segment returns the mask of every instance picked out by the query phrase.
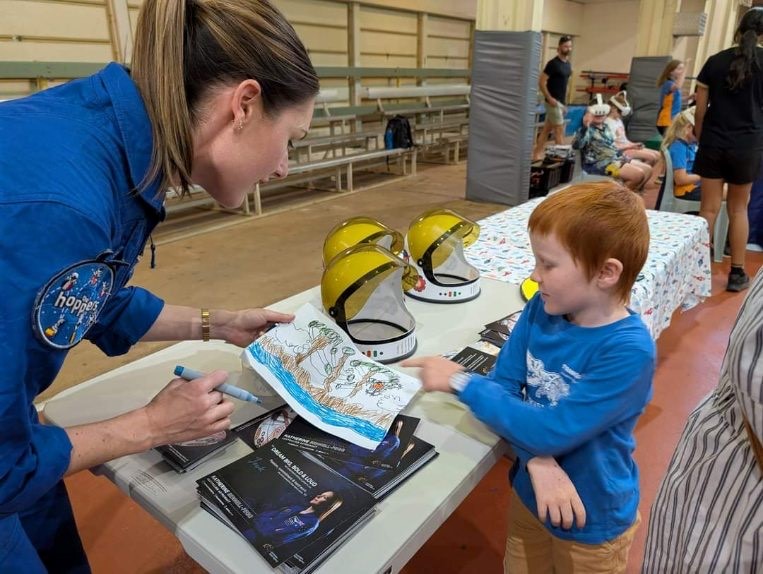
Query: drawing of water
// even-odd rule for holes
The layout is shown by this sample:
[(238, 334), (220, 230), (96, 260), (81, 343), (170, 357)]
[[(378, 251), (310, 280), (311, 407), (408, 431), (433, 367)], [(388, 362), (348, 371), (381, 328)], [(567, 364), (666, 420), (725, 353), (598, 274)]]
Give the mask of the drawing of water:
[(367, 439), (379, 442), (383, 439), (386, 433), (386, 429), (376, 426), (365, 420), (338, 412), (315, 401), (309, 393), (304, 390), (276, 356), (269, 353), (260, 345), (255, 343), (249, 346), (247, 350), (253, 358), (266, 367), (274, 375), (293, 397), (302, 405), (325, 423), (330, 425), (348, 428)]

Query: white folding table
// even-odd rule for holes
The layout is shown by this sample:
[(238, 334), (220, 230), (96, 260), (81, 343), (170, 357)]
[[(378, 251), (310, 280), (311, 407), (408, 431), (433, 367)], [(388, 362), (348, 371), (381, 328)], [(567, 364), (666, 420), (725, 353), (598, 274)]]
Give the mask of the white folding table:
[[(399, 571), (466, 497), (509, 447), (477, 420), (454, 397), (442, 393), (418, 394), (403, 413), (422, 419), (415, 435), (435, 445), (440, 456), (416, 473), (387, 498), (377, 504), (376, 515), (333, 554), (316, 572), (337, 574), (386, 573)], [(119, 458), (92, 470), (107, 477), (175, 534), (188, 554), (210, 572), (268, 572), (273, 571), (247, 541), (199, 507), (195, 480), (251, 452), (243, 442), (238, 441), (186, 475), (176, 473), (153, 451)], [(146, 404), (172, 377), (173, 366), (181, 364), (204, 370), (227, 369), (233, 374), (241, 372), (240, 348), (217, 341), (205, 343), (195, 341), (179, 343), (60, 393), (45, 404), (44, 415), (51, 424), (66, 426), (102, 420)], [(418, 356), (439, 354), (456, 349), (476, 340), (483, 325), (521, 308), (523, 304), (516, 285), (484, 278), (480, 297), (463, 304), (433, 304), (406, 299), (407, 306), (417, 320)], [(270, 306), (279, 311), (293, 311), (307, 301), (320, 308), (320, 289), (316, 287)], [(234, 423), (241, 422), (245, 406), (234, 412)]]

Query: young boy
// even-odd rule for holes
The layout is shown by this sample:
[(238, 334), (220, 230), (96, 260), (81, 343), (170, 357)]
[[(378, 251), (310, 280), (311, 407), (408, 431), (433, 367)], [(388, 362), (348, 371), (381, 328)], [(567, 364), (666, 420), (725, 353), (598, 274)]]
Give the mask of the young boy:
[(510, 475), (513, 488), (504, 569), (511, 574), (545, 572), (624, 572), (628, 554), (638, 523), (638, 470), (632, 458), (635, 424), (650, 398), (655, 361), (655, 346), (641, 318), (626, 307), (633, 284), (647, 257), (649, 232), (642, 199), (613, 181), (574, 185), (549, 197), (532, 212), (528, 226), (536, 264), (531, 276), (539, 285), (539, 293), (528, 302), (507, 344), (503, 347), (494, 370), (487, 376), (465, 374), (460, 366), (441, 357), (410, 358), (402, 366), (418, 367), (425, 390), (455, 392), (476, 416), (510, 443), (518, 456)]
[(583, 170), (590, 174), (603, 175), (609, 175), (620, 178), (631, 190), (641, 190), (652, 174), (652, 170), (649, 165), (636, 159), (628, 159), (616, 145), (615, 136), (606, 123), (607, 117), (611, 110), (611, 106), (603, 102), (602, 95), (598, 93), (587, 108), (582, 120), (582, 125), (577, 132), (572, 144), (574, 149), (580, 150)]

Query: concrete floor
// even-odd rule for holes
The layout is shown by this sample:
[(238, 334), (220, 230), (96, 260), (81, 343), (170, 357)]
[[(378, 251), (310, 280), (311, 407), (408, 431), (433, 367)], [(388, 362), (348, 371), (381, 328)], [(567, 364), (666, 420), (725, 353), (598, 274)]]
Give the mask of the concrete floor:
[[(163, 230), (158, 231), (157, 269), (148, 269), (148, 254), (135, 273), (133, 284), (145, 286), (170, 302), (195, 306), (239, 308), (264, 306), (317, 284), (320, 279), (322, 242), (326, 232), (344, 218), (361, 214), (374, 217), (403, 232), (413, 216), (435, 206), (447, 206), (476, 220), (506, 208), (498, 205), (480, 204), (464, 200), (466, 164), (421, 169), (418, 176), (307, 207), (300, 207), (268, 217), (252, 219), (228, 228), (161, 245)], [(638, 425), (636, 458), (641, 470), (642, 497), (641, 512), (644, 520), (631, 553), (629, 572), (639, 571), (650, 505), (689, 411), (716, 383), (730, 327), (744, 295), (723, 292), (729, 260), (713, 265), (713, 296), (699, 307), (673, 318), (673, 325), (662, 334), (658, 342), (659, 357), (654, 398)], [(202, 572), (184, 552), (175, 537), (106, 480), (84, 471), (67, 479), (81, 533), (95, 573)], [(506, 521), (508, 461), (501, 461), (407, 565), (404, 574), (500, 572)], [(57, 382), (41, 399), (161, 348), (163, 344), (140, 344), (124, 357), (107, 358), (87, 343), (73, 350)], [(763, 261), (761, 254), (750, 254), (749, 272), (755, 272)], [(648, 190), (645, 198), (648, 206), (654, 202), (655, 190)], [(227, 221), (239, 216), (225, 215)]]

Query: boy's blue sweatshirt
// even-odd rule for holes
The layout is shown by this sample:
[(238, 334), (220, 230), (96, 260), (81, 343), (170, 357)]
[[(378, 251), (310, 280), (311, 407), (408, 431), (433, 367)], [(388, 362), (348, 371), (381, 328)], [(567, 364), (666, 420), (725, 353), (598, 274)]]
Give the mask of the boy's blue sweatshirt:
[(536, 502), (526, 465), (533, 456), (553, 456), (572, 480), (586, 509), (587, 519), (584, 527), (566, 530), (552, 526), (547, 519), (546, 526), (555, 537), (591, 544), (598, 544), (614, 539), (630, 527), (636, 518), (639, 500), (638, 470), (632, 456), (635, 445), (633, 433), (636, 422), (651, 397), (656, 352), (654, 343), (640, 317), (629, 309), (629, 316), (609, 325), (589, 328), (574, 325), (561, 316), (547, 315), (541, 297), (537, 294), (527, 305), (499, 356), (494, 370), (487, 376), (473, 375), (459, 397), (477, 417), (509, 442), (518, 456), (511, 473), (513, 486), (528, 509), (536, 513)]

